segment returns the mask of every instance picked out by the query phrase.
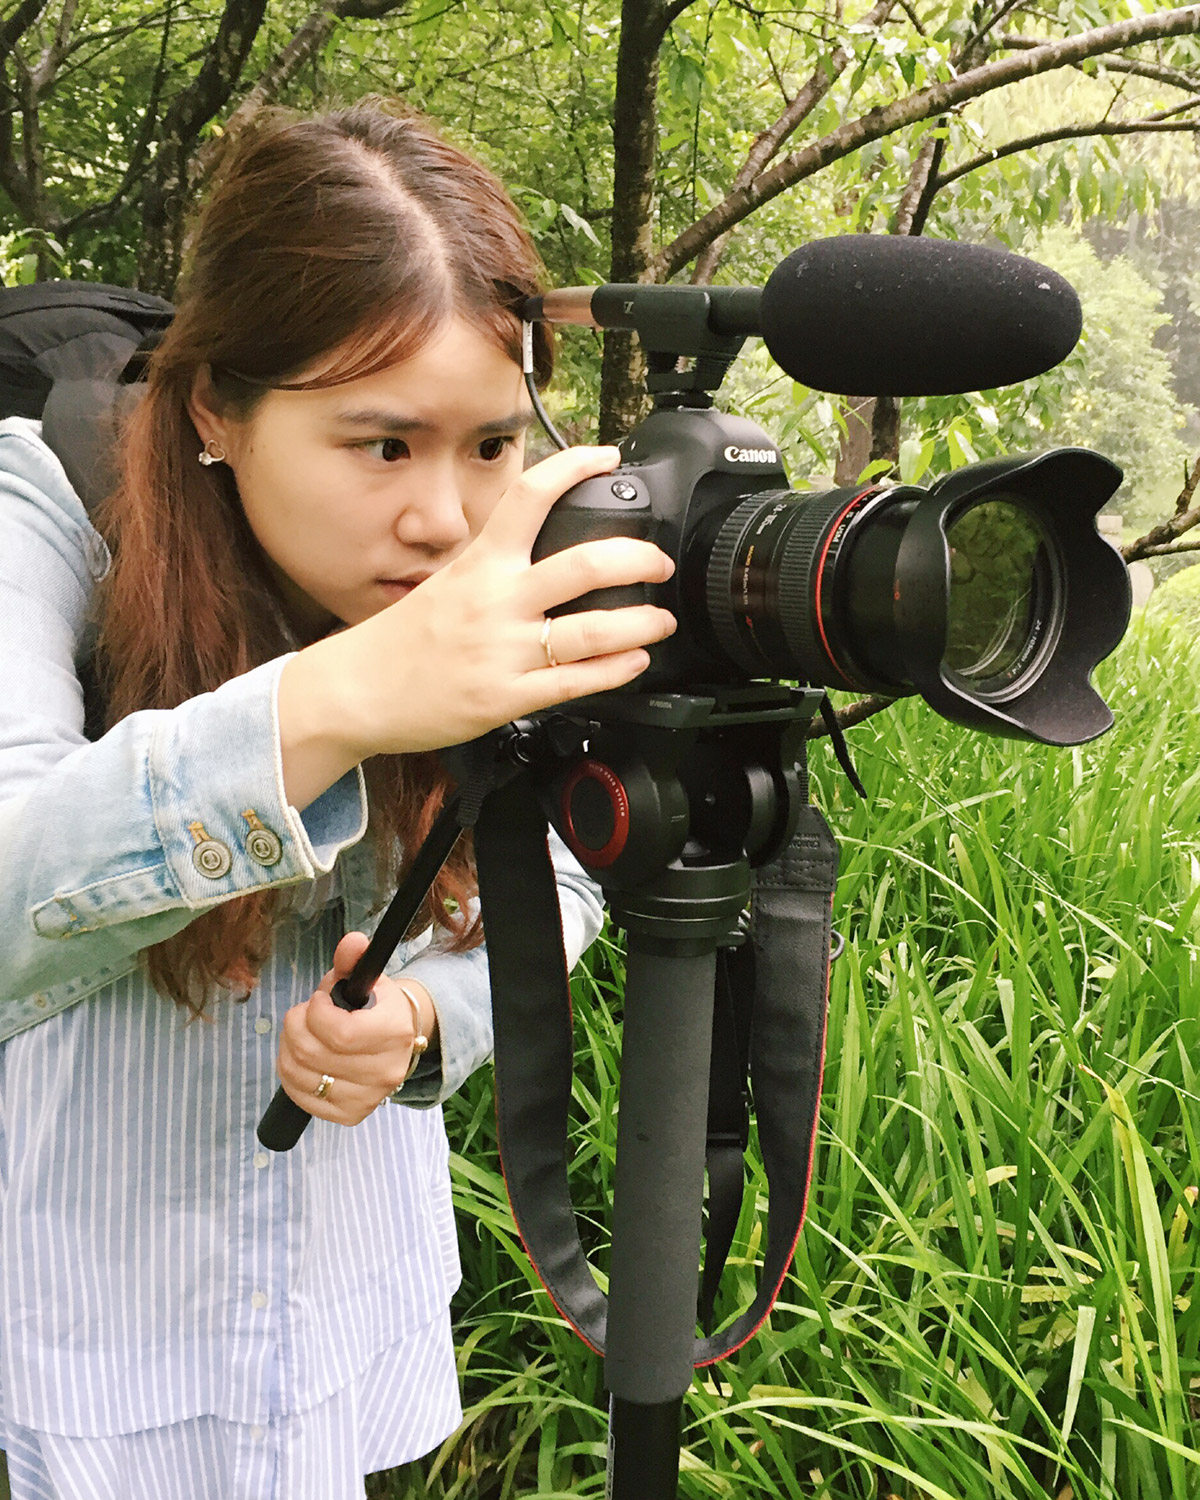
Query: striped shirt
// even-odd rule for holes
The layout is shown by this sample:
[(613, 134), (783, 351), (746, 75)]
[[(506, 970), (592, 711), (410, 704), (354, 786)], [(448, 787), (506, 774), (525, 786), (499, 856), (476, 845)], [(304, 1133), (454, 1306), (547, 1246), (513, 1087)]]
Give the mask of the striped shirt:
[[(4, 1196), (0, 1312), (3, 1400), (14, 1497), (60, 1493), (39, 1487), (32, 1434), (72, 1439), (79, 1475), (116, 1463), (104, 1446), (77, 1442), (175, 1428), (155, 1462), (192, 1473), (186, 1495), (252, 1500), (301, 1495), (331, 1465), (353, 1477), (320, 1496), (362, 1495), (361, 1474), (426, 1452), (454, 1428), (460, 1415), (445, 1310), (459, 1275), (441, 1111), (383, 1107), (353, 1130), (315, 1120), (291, 1154), (268, 1154), (254, 1137), (257, 1120), (274, 1089), (277, 1031), (287, 1007), (315, 987), (345, 926), (339, 901), (286, 926), (249, 1002), (219, 1001), (197, 1022), (129, 977), (0, 1047), (0, 1170)], [(325, 1456), (298, 1490), (275, 1487), (289, 1448), (307, 1448), (304, 1418), (310, 1413)], [(336, 1398), (380, 1364), (366, 1413)], [(232, 1462), (247, 1488), (225, 1488)], [(113, 1500), (141, 1493), (123, 1486), (111, 1490)]]

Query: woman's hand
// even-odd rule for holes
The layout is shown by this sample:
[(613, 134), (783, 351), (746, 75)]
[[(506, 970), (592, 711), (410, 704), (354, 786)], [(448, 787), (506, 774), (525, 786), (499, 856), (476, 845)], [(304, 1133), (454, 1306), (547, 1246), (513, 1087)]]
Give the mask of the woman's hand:
[(670, 558), (650, 542), (620, 537), (580, 544), (530, 564), (532, 545), (555, 500), (575, 483), (615, 468), (620, 456), (616, 448), (574, 448), (557, 453), (527, 471), (506, 491), (482, 529), (464, 551), (403, 598), (370, 618), (308, 648), (286, 665), (279, 685), (285, 783), (291, 803), (301, 808), (352, 766), (372, 754), (424, 751), (470, 740), (504, 723), (568, 699), (613, 689), (634, 680), (650, 663), (645, 647), (667, 637), (676, 627), (670, 612), (650, 605), (588, 611), (553, 619), (551, 649), (558, 665), (549, 665), (541, 634), (548, 610), (597, 588), (664, 582), (674, 570)]
[[(345, 934), (335, 950), (333, 968), (325, 974), (310, 999), (289, 1009), (284, 1019), (277, 1063), (279, 1078), (290, 1097), (313, 1116), (349, 1126), (359, 1123), (404, 1082), (409, 1070), (415, 1035), (413, 1010), (398, 984), (384, 975), (374, 986), (375, 1004), (356, 1012), (341, 1010), (330, 997), (335, 983), (348, 975), (370, 941), (363, 932)], [(427, 991), (418, 982), (406, 979), (404, 983), (420, 1000), (423, 1033), (432, 1045), (436, 1032), (436, 1014)], [(326, 1075), (333, 1080), (322, 1098), (315, 1093)]]

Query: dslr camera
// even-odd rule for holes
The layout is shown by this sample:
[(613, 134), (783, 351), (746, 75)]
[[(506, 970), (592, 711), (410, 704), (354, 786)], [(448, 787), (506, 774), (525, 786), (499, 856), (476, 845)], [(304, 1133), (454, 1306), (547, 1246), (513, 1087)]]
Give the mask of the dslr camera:
[(814, 242), (785, 259), (763, 288), (619, 285), (557, 290), (525, 303), (525, 319), (635, 329), (647, 354), (654, 411), (623, 442), (620, 468), (574, 487), (556, 503), (536, 542), (534, 560), (580, 542), (618, 535), (648, 538), (673, 558), (677, 570), (665, 585), (598, 591), (570, 602), (560, 613), (649, 601), (672, 610), (680, 628), (651, 651), (652, 664), (630, 691), (689, 694), (766, 679), (900, 697), (916, 692), (946, 719), (1004, 736), (1063, 746), (1091, 739), (1110, 727), (1113, 715), (1089, 681), (1093, 669), (1119, 642), (1129, 621), (1130, 588), (1123, 560), (1097, 530), (1096, 516), (1122, 480), (1118, 466), (1090, 450), (1069, 448), (969, 465), (926, 487), (873, 482), (815, 493), (790, 489), (775, 441), (755, 423), (713, 409), (712, 396), (747, 335), (760, 334), (778, 365), (806, 385), (847, 394), (928, 395), (996, 387), (1044, 371), (1069, 354), (1082, 327), (1078, 301), (1069, 285), (1049, 269), (1016, 255), (948, 242), (863, 235)]

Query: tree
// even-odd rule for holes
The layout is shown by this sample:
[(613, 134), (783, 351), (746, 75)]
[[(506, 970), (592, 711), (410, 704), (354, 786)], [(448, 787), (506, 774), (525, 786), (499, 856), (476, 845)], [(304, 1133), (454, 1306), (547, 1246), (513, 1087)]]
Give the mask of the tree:
[(405, 11), (409, 0), (323, 0), (303, 11), (291, 4), (277, 5), (270, 19), (267, 0), (201, 0), (187, 11), (175, 0), (148, 9), (140, 0), (99, 8), (85, 0), (19, 0), (0, 24), (0, 183), (34, 251), (36, 275), (45, 275), (67, 241), (87, 243), (113, 230), (122, 242), (132, 241), (138, 284), (169, 296), (179, 269), (187, 207), (214, 161), (214, 137), (233, 135), (256, 111), (278, 99), (340, 24)]

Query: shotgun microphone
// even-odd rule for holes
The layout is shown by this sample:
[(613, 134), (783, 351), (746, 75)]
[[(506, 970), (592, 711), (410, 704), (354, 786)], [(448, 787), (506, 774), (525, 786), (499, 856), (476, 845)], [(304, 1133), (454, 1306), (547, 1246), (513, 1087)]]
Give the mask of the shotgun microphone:
[(1082, 316), (1077, 294), (1064, 278), (1041, 264), (1013, 253), (942, 240), (880, 235), (854, 235), (813, 242), (790, 254), (771, 275), (760, 297), (760, 332), (773, 359), (800, 383), (845, 395), (938, 395), (989, 389), (1021, 381), (1054, 367), (1072, 351), (1081, 333)]
[(825, 238), (798, 248), (775, 269), (764, 288), (621, 284), (559, 289), (528, 300), (524, 316), (547, 321), (635, 329), (649, 348), (675, 348), (679, 354), (700, 353), (705, 339), (760, 335), (776, 364), (803, 385), (844, 395), (939, 395), (987, 389), (1027, 379), (1054, 367), (1074, 348), (1083, 326), (1080, 304), (1071, 284), (1051, 269), (1014, 253), (943, 240), (866, 234)]

